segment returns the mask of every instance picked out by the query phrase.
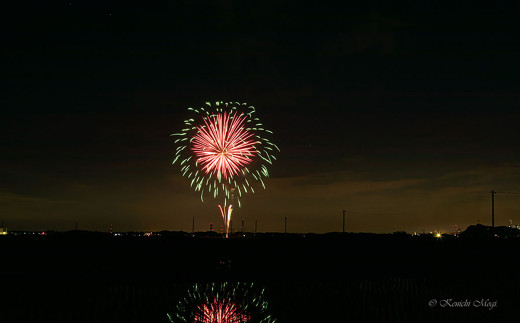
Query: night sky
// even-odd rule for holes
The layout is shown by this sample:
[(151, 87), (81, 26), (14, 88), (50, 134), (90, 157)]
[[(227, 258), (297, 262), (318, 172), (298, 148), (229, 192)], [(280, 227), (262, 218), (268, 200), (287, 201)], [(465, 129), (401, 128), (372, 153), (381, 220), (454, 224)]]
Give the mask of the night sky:
[[(239, 101), (254, 105), (264, 125), (275, 133), (273, 138), (281, 150), (266, 182), (267, 189), (242, 198), (242, 207), (234, 212), (235, 228), (243, 217), (250, 232), (256, 219), (259, 231), (283, 231), (284, 217), (288, 217), (288, 232), (320, 232), (341, 231), (342, 210), (347, 210), (347, 232), (453, 231), (456, 224), (462, 229), (474, 223), (491, 223), (491, 191), (520, 192), (520, 42), (516, 27), (519, 10), (504, 1), (491, 5), (445, 1), (414, 2), (400, 1), (373, 1), (339, 6), (331, 2), (268, 1), (245, 5), (243, 1), (222, 1), (216, 4), (186, 1), (67, 1), (46, 5), (35, 1), (3, 9), (0, 62), (0, 217), (11, 230), (71, 230), (77, 222), (80, 229), (106, 231), (111, 223), (116, 231), (143, 230), (190, 230), (195, 215), (197, 231), (208, 230), (209, 223), (222, 224), (215, 200), (209, 199), (202, 203), (176, 165), (172, 165), (175, 148), (171, 135), (181, 129), (189, 107), (201, 106), (207, 101)], [(496, 194), (495, 225), (520, 224), (520, 196)]]

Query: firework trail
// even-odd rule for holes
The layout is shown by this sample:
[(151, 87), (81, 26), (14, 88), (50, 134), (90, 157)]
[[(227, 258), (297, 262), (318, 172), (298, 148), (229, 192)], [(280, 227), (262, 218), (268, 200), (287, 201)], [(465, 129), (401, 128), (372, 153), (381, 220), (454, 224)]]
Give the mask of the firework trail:
[(194, 116), (185, 120), (182, 131), (171, 136), (179, 137), (174, 141), (177, 146), (173, 163), (181, 166), (182, 175), (191, 180), (191, 185), (195, 190), (200, 192), (201, 200), (204, 201), (204, 193), (212, 194), (214, 198), (223, 197), (223, 205), (218, 205), (226, 230), (226, 236), (228, 236), (232, 210), (232, 203), (236, 202), (241, 207), (240, 199), (244, 193), (254, 193), (254, 187), (258, 182), (265, 189), (264, 178), (269, 176), (267, 167), (276, 159), (274, 153), (280, 149), (267, 138), (273, 133), (266, 129), (255, 115), (255, 108), (244, 103), (219, 101), (213, 104), (206, 102), (206, 106), (198, 108), (187, 108)]

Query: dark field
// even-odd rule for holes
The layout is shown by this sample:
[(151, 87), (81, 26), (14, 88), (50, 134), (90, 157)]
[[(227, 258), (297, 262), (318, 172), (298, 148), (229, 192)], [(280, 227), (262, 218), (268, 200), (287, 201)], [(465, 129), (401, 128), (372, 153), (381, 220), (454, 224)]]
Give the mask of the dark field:
[[(173, 311), (177, 301), (192, 283), (227, 281), (254, 282), (257, 287), (263, 287), (273, 315), (281, 322), (514, 322), (520, 298), (520, 266), (517, 262), (520, 238), (465, 238), (398, 235), (341, 234), (296, 236), (275, 235), (270, 237), (241, 238), (143, 237), (130, 238), (101, 235), (56, 234), (48, 236), (27, 237), (13, 236), (0, 237), (1, 285), (0, 322), (169, 322), (166, 313)], [(465, 305), (454, 307), (454, 302), (466, 301)], [(433, 298), (438, 302), (433, 308), (428, 305)]]

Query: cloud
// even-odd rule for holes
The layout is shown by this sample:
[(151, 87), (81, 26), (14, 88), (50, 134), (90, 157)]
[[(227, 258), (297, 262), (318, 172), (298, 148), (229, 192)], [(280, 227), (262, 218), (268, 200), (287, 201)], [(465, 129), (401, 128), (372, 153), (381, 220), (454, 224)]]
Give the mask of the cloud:
[(76, 203), (73, 201), (57, 200), (53, 199), (45, 198), (30, 196), (8, 192), (0, 189), (0, 203), (26, 203), (41, 204), (48, 205), (59, 204), (63, 204)]
[[(332, 169), (307, 175), (269, 178), (265, 180), (266, 190), (258, 186), (254, 194), (245, 194), (242, 199), (242, 207), (234, 210), (237, 221), (244, 218), (250, 230), (257, 219), (260, 231), (283, 231), (283, 217), (289, 217), (289, 232), (325, 232), (341, 230), (341, 210), (347, 210), (347, 231), (360, 232), (390, 232), (398, 230), (415, 231), (452, 230), (455, 223), (462, 228), (477, 222), (488, 224), (490, 216), (490, 191), (517, 191), (520, 174), (517, 164), (482, 165), (468, 168), (462, 163), (445, 167), (409, 169), (409, 165), (402, 165), (403, 169), (378, 167), (358, 168), (340, 171)], [(221, 219), (216, 205), (222, 201), (207, 197), (201, 202), (199, 193), (190, 188), (189, 180), (179, 175), (174, 168), (162, 175), (152, 172), (145, 172), (133, 177), (114, 177), (83, 182), (47, 181), (41, 189), (24, 192), (17, 189), (0, 189), (0, 204), (5, 215), (2, 219), (19, 228), (62, 229), (71, 229), (77, 221), (83, 229), (105, 230), (111, 222), (119, 230), (180, 230), (191, 230), (191, 220), (196, 217), (196, 230), (206, 230), (210, 222), (220, 226)], [(517, 197), (496, 195), (496, 225), (508, 224), (511, 218), (515, 224), (520, 222), (520, 218), (516, 218), (520, 205)]]
[[(490, 191), (498, 182), (504, 190), (511, 191), (520, 178), (520, 172), (511, 165), (484, 165), (467, 169), (463, 166), (450, 165), (449, 170), (437, 169), (429, 173), (424, 170), (421, 178), (409, 178), (409, 173), (404, 172), (401, 177), (399, 172), (385, 178), (391, 179), (379, 180), (378, 172), (324, 172), (311, 175), (280, 178), (271, 178), (266, 181), (267, 190), (261, 190), (245, 201), (243, 213), (260, 218), (273, 223), (286, 216), (290, 217), (293, 230), (323, 232), (338, 230), (338, 218), (342, 210), (346, 209), (349, 215), (349, 231), (380, 232), (391, 232), (397, 230), (405, 230), (410, 232), (426, 230), (436, 230), (451, 231), (455, 223), (463, 228), (478, 221), (487, 225), (490, 212)], [(510, 217), (516, 224), (520, 219), (514, 219), (519, 207), (517, 200), (504, 196), (496, 206), (496, 223), (507, 224)]]
[(281, 179), (272, 179), (270, 185), (283, 192), (290, 192), (296, 190), (300, 196), (314, 195), (318, 192), (327, 196), (342, 195), (350, 195), (369, 192), (377, 192), (408, 188), (424, 183), (425, 179), (404, 179), (380, 181), (371, 179), (359, 180), (350, 180), (348, 173), (323, 173), (305, 177), (301, 176), (297, 177)]

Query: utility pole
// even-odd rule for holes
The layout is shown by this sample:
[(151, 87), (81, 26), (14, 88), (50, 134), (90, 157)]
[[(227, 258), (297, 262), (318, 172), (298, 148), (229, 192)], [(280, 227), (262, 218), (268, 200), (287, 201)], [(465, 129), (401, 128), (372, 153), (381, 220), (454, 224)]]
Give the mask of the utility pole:
[(285, 228), (284, 233), (287, 233), (287, 217), (285, 217)]
[(494, 197), (496, 194), (497, 193), (493, 190), (491, 191), (492, 197), (492, 227), (494, 227)]
[(345, 233), (345, 218), (346, 210), (343, 210), (343, 219), (342, 228), (342, 232)]
[[(497, 193), (496, 191), (492, 190), (491, 192), (492, 196), (492, 227), (494, 227), (494, 198)], [(520, 195), (520, 192), (498, 192), (501, 195), (513, 195), (517, 196)]]
[(195, 217), (193, 217), (192, 220), (192, 233), (194, 233), (195, 221)]
[(241, 221), (242, 233), (244, 233), (245, 228), (244, 223), (244, 219), (241, 219)]

